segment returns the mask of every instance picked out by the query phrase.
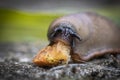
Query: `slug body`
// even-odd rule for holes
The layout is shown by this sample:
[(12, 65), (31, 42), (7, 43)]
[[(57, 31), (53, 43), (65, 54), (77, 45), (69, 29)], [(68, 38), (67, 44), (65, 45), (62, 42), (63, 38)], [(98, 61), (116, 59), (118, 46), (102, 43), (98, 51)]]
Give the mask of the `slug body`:
[(94, 13), (83, 13), (79, 14), (74, 14), (61, 17), (52, 22), (50, 26), (49, 25), (48, 34), (48, 38), (50, 42), (50, 45), (54, 44), (56, 42), (61, 41), (65, 43), (70, 46), (71, 46), (71, 50), (70, 54), (71, 56), (71, 60), (74, 62), (81, 62), (88, 61), (96, 57), (102, 56), (109, 53), (113, 54), (120, 53), (120, 30), (118, 26), (117, 26), (109, 20), (104, 17)]

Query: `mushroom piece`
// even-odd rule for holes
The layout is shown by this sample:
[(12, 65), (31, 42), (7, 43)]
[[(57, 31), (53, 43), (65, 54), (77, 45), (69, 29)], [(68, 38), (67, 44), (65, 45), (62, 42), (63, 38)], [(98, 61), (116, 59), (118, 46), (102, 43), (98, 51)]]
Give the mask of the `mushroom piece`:
[(70, 46), (67, 45), (62, 42), (61, 43), (60, 41), (56, 43), (50, 46), (50, 45), (47, 46), (40, 51), (38, 53), (34, 58), (33, 61), (36, 65), (41, 66), (48, 66), (49, 67), (58, 65), (63, 64), (67, 64), (69, 62), (70, 58)]

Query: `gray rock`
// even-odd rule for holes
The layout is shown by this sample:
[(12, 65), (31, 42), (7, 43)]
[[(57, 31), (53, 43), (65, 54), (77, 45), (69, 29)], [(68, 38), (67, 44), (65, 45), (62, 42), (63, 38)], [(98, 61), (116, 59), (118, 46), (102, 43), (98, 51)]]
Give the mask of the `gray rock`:
[[(119, 59), (120, 56), (119, 55), (116, 57), (109, 55), (107, 55), (101, 58), (95, 59), (91, 61), (85, 63), (77, 64), (73, 63), (65, 65), (53, 67), (51, 68), (46, 67), (46, 68), (39, 67), (33, 64), (31, 60), (32, 60), (32, 58), (36, 53), (36, 52), (44, 46), (46, 45), (44, 43), (42, 47), (38, 47), (39, 44), (30, 43), (24, 44), (25, 43), (13, 44), (6, 43), (4, 44), (0, 44), (0, 80), (120, 80), (120, 62), (115, 59)], [(25, 59), (23, 60), (22, 60), (23, 58)], [(25, 60), (26, 57), (27, 60)], [(28, 54), (29, 52), (29, 56)], [(14, 57), (13, 55), (14, 53)], [(31, 59), (28, 59), (29, 58)]]

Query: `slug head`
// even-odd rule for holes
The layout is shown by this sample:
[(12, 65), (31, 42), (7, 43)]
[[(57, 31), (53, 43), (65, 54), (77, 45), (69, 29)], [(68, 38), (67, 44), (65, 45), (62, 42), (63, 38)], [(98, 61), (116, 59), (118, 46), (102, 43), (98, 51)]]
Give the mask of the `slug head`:
[(75, 39), (79, 39), (77, 40), (81, 41), (81, 39), (79, 35), (77, 33), (74, 28), (71, 24), (63, 23), (62, 23), (60, 24), (55, 27), (54, 28), (51, 32), (52, 33), (48, 34), (48, 37), (50, 41), (50, 45), (51, 45), (56, 42), (61, 41), (68, 45), (70, 45), (72, 47), (76, 46), (75, 45), (75, 41), (74, 43)]

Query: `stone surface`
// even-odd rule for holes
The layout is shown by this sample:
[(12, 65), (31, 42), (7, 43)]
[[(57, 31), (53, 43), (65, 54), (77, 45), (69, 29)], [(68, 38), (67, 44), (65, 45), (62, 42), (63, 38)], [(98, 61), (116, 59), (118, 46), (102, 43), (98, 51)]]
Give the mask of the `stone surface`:
[(46, 42), (45, 44), (37, 43), (4, 43), (0, 44), (0, 80), (120, 80), (120, 62), (115, 59), (120, 59), (120, 55), (119, 55), (116, 57), (109, 55), (107, 55), (101, 58), (95, 59), (91, 61), (85, 63), (77, 64), (73, 64), (73, 63), (66, 65), (58, 66), (50, 68), (45, 68), (39, 67), (33, 64), (31, 60), (32, 60), (33, 56), (37, 53), (37, 51), (46, 45)]

